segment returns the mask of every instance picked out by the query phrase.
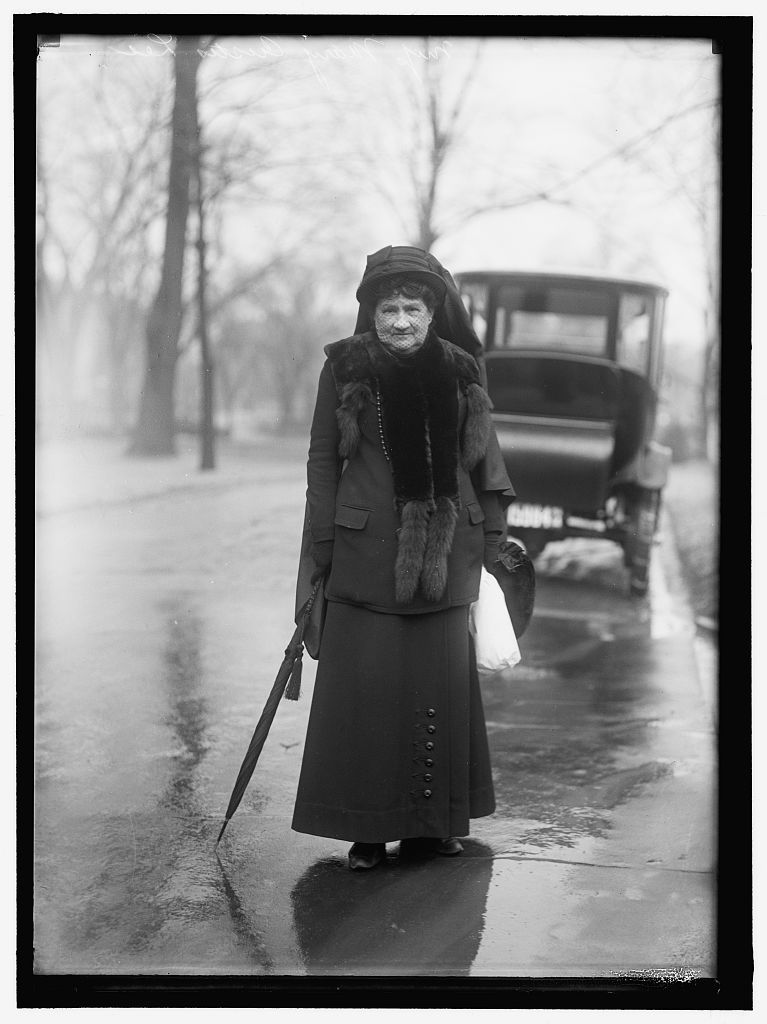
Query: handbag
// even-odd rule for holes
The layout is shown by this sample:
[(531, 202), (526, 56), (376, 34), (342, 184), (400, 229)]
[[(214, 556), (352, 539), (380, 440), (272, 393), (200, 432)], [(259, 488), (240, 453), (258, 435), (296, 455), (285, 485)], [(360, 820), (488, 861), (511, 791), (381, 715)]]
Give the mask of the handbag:
[(510, 618), (517, 638), (521, 637), (528, 627), (534, 609), (536, 582), (534, 563), (521, 546), (513, 541), (505, 541), (499, 546), (497, 555), (490, 567), (490, 571), (498, 582), (503, 593)]
[(473, 638), (478, 672), (490, 674), (495, 673), (511, 668), (521, 660), (521, 655), (503, 592), (496, 578), (482, 566), (478, 598), (469, 608), (469, 632)]

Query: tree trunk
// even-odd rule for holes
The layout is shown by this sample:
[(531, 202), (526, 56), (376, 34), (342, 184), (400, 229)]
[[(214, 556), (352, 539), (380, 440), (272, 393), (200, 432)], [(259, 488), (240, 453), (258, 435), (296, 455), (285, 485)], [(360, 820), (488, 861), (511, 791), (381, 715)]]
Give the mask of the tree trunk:
[(707, 328), (703, 359), (703, 367), (700, 391), (701, 443), (701, 453), (711, 461), (712, 447), (718, 435), (718, 422), (719, 418), (718, 397), (719, 388), (718, 357), (719, 336), (717, 331), (707, 324)]
[(139, 413), (130, 450), (131, 454), (146, 455), (174, 454), (175, 421), (174, 398), (175, 374), (182, 314), (182, 283), (186, 242), (186, 230), (190, 201), (190, 185), (196, 147), (197, 103), (196, 80), (200, 59), (198, 52), (200, 36), (178, 37), (174, 59), (175, 92), (171, 131), (171, 144), (165, 246), (159, 289), (148, 317), (146, 332), (147, 363)]
[[(709, 459), (712, 445), (712, 433), (715, 437), (718, 431), (719, 353), (720, 336), (719, 323), (719, 293), (716, 257), (711, 255), (708, 262), (706, 276), (706, 305), (704, 309), (704, 344), (699, 396), (700, 424), (700, 454)], [(710, 233), (705, 217), (701, 222), (704, 245), (709, 241)]]
[(196, 153), (196, 176), (198, 235), (197, 241), (198, 261), (198, 328), (201, 358), (201, 383), (200, 434), (201, 438), (200, 459), (200, 470), (215, 469), (214, 383), (214, 370), (211, 356), (208, 331), (206, 261), (205, 217), (202, 170), (202, 157), (199, 143)]

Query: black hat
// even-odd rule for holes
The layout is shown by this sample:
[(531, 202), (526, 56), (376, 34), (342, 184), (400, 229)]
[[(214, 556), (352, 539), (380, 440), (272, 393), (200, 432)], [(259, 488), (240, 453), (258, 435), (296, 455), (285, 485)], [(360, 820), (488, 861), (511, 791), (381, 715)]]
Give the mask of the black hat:
[(388, 246), (367, 257), (367, 266), (355, 296), (360, 304), (354, 333), (359, 334), (371, 329), (372, 323), (371, 308), (373, 304), (373, 293), (378, 283), (393, 275), (403, 274), (423, 281), (433, 289), (437, 298), (437, 307), (434, 315), (433, 326), (439, 337), (452, 342), (473, 356), (478, 363), (482, 382), (486, 384), (483, 349), (474, 329), (455, 282), (448, 270), (430, 253), (422, 249), (409, 246)]
[(442, 304), (446, 291), (446, 283), (439, 271), (441, 265), (427, 252), (419, 248), (408, 246), (387, 246), (368, 256), (366, 268), (355, 296), (360, 303), (372, 303), (379, 284), (387, 278), (402, 275), (421, 282), (429, 286), (435, 294), (438, 306)]

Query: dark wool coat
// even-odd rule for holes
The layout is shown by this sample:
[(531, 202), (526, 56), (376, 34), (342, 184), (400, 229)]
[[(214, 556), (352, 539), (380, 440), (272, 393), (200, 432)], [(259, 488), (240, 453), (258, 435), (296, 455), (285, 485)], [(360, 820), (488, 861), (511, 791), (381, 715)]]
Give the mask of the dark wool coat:
[[(358, 604), (379, 611), (400, 614), (424, 613), (473, 602), (477, 596), (487, 530), (498, 534), (504, 530), (503, 508), (514, 496), (489, 415), (489, 400), (480, 385), (475, 359), (450, 343), (435, 337), (453, 374), (459, 444), (455, 457), (457, 492), (454, 511), (450, 510), (452, 537), (447, 542), (445, 589), (437, 599), (420, 589), (404, 603), (397, 593), (398, 555), (400, 569), (406, 557), (402, 552), (407, 510), (397, 506), (392, 466), (387, 458), (375, 375), (382, 348), (373, 334), (363, 334), (326, 347), (328, 358), (321, 372), (312, 426), (307, 473), (307, 525), (312, 543), (333, 542), (332, 568), (324, 591), (329, 600)], [(442, 511), (438, 504), (433, 516), (437, 519)], [(298, 594), (297, 607), (301, 605), (304, 594)]]
[[(470, 819), (492, 813), (495, 805), (487, 736), (468, 623), (468, 606), (477, 596), (487, 530), (498, 536), (504, 529), (504, 508), (513, 494), (489, 416), (489, 399), (479, 387), (476, 361), (462, 350), (433, 335), (430, 340), (440, 395), (448, 399), (430, 422), (427, 494), (423, 489), (423, 462), (401, 447), (408, 436), (401, 424), (414, 425), (413, 410), (389, 390), (388, 405), (379, 416), (382, 347), (373, 334), (363, 334), (326, 347), (327, 360), (321, 372), (309, 450), (306, 526), (297, 598), (299, 609), (308, 595), (311, 560), (308, 541), (333, 547), (320, 642), (319, 625), (306, 649), (319, 660), (292, 824), (296, 831), (352, 841), (386, 842), (411, 836), (468, 835)], [(428, 511), (426, 529), (437, 548), (428, 556), (436, 566), (444, 554), (445, 574), (418, 571), (416, 592), (398, 595), (397, 583), (410, 580), (412, 551), (426, 535), (406, 521), (409, 507)], [(392, 449), (402, 443), (396, 466)], [(413, 436), (415, 450), (424, 438)]]
[(381, 614), (359, 606), (329, 601), (292, 823), (296, 831), (340, 839), (376, 843), (411, 837), (466, 836), (470, 831), (470, 819), (491, 814), (496, 806), (481, 695), (468, 630), (468, 608), (463, 606), (423, 615)]

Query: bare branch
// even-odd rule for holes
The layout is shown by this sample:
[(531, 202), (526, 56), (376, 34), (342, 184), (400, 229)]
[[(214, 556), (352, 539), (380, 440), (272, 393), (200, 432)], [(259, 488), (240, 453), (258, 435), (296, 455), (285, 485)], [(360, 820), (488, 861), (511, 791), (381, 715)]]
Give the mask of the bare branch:
[(715, 108), (718, 104), (717, 99), (709, 99), (692, 105), (682, 110), (678, 110), (671, 113), (650, 129), (632, 139), (609, 151), (583, 167), (573, 175), (549, 187), (549, 193), (567, 188), (589, 174), (598, 167), (613, 160), (626, 155), (651, 138), (662, 132), (672, 123), (700, 110)]
[(449, 230), (453, 230), (474, 218), (485, 213), (508, 210), (536, 202), (554, 203), (560, 205), (572, 205), (570, 200), (556, 194), (569, 188), (589, 175), (598, 168), (609, 162), (625, 156), (665, 130), (672, 123), (701, 110), (714, 108), (718, 101), (709, 99), (673, 112), (664, 118), (657, 124), (630, 140), (610, 150), (582, 167), (572, 175), (541, 189), (519, 196), (479, 203), (465, 209), (451, 218)]

